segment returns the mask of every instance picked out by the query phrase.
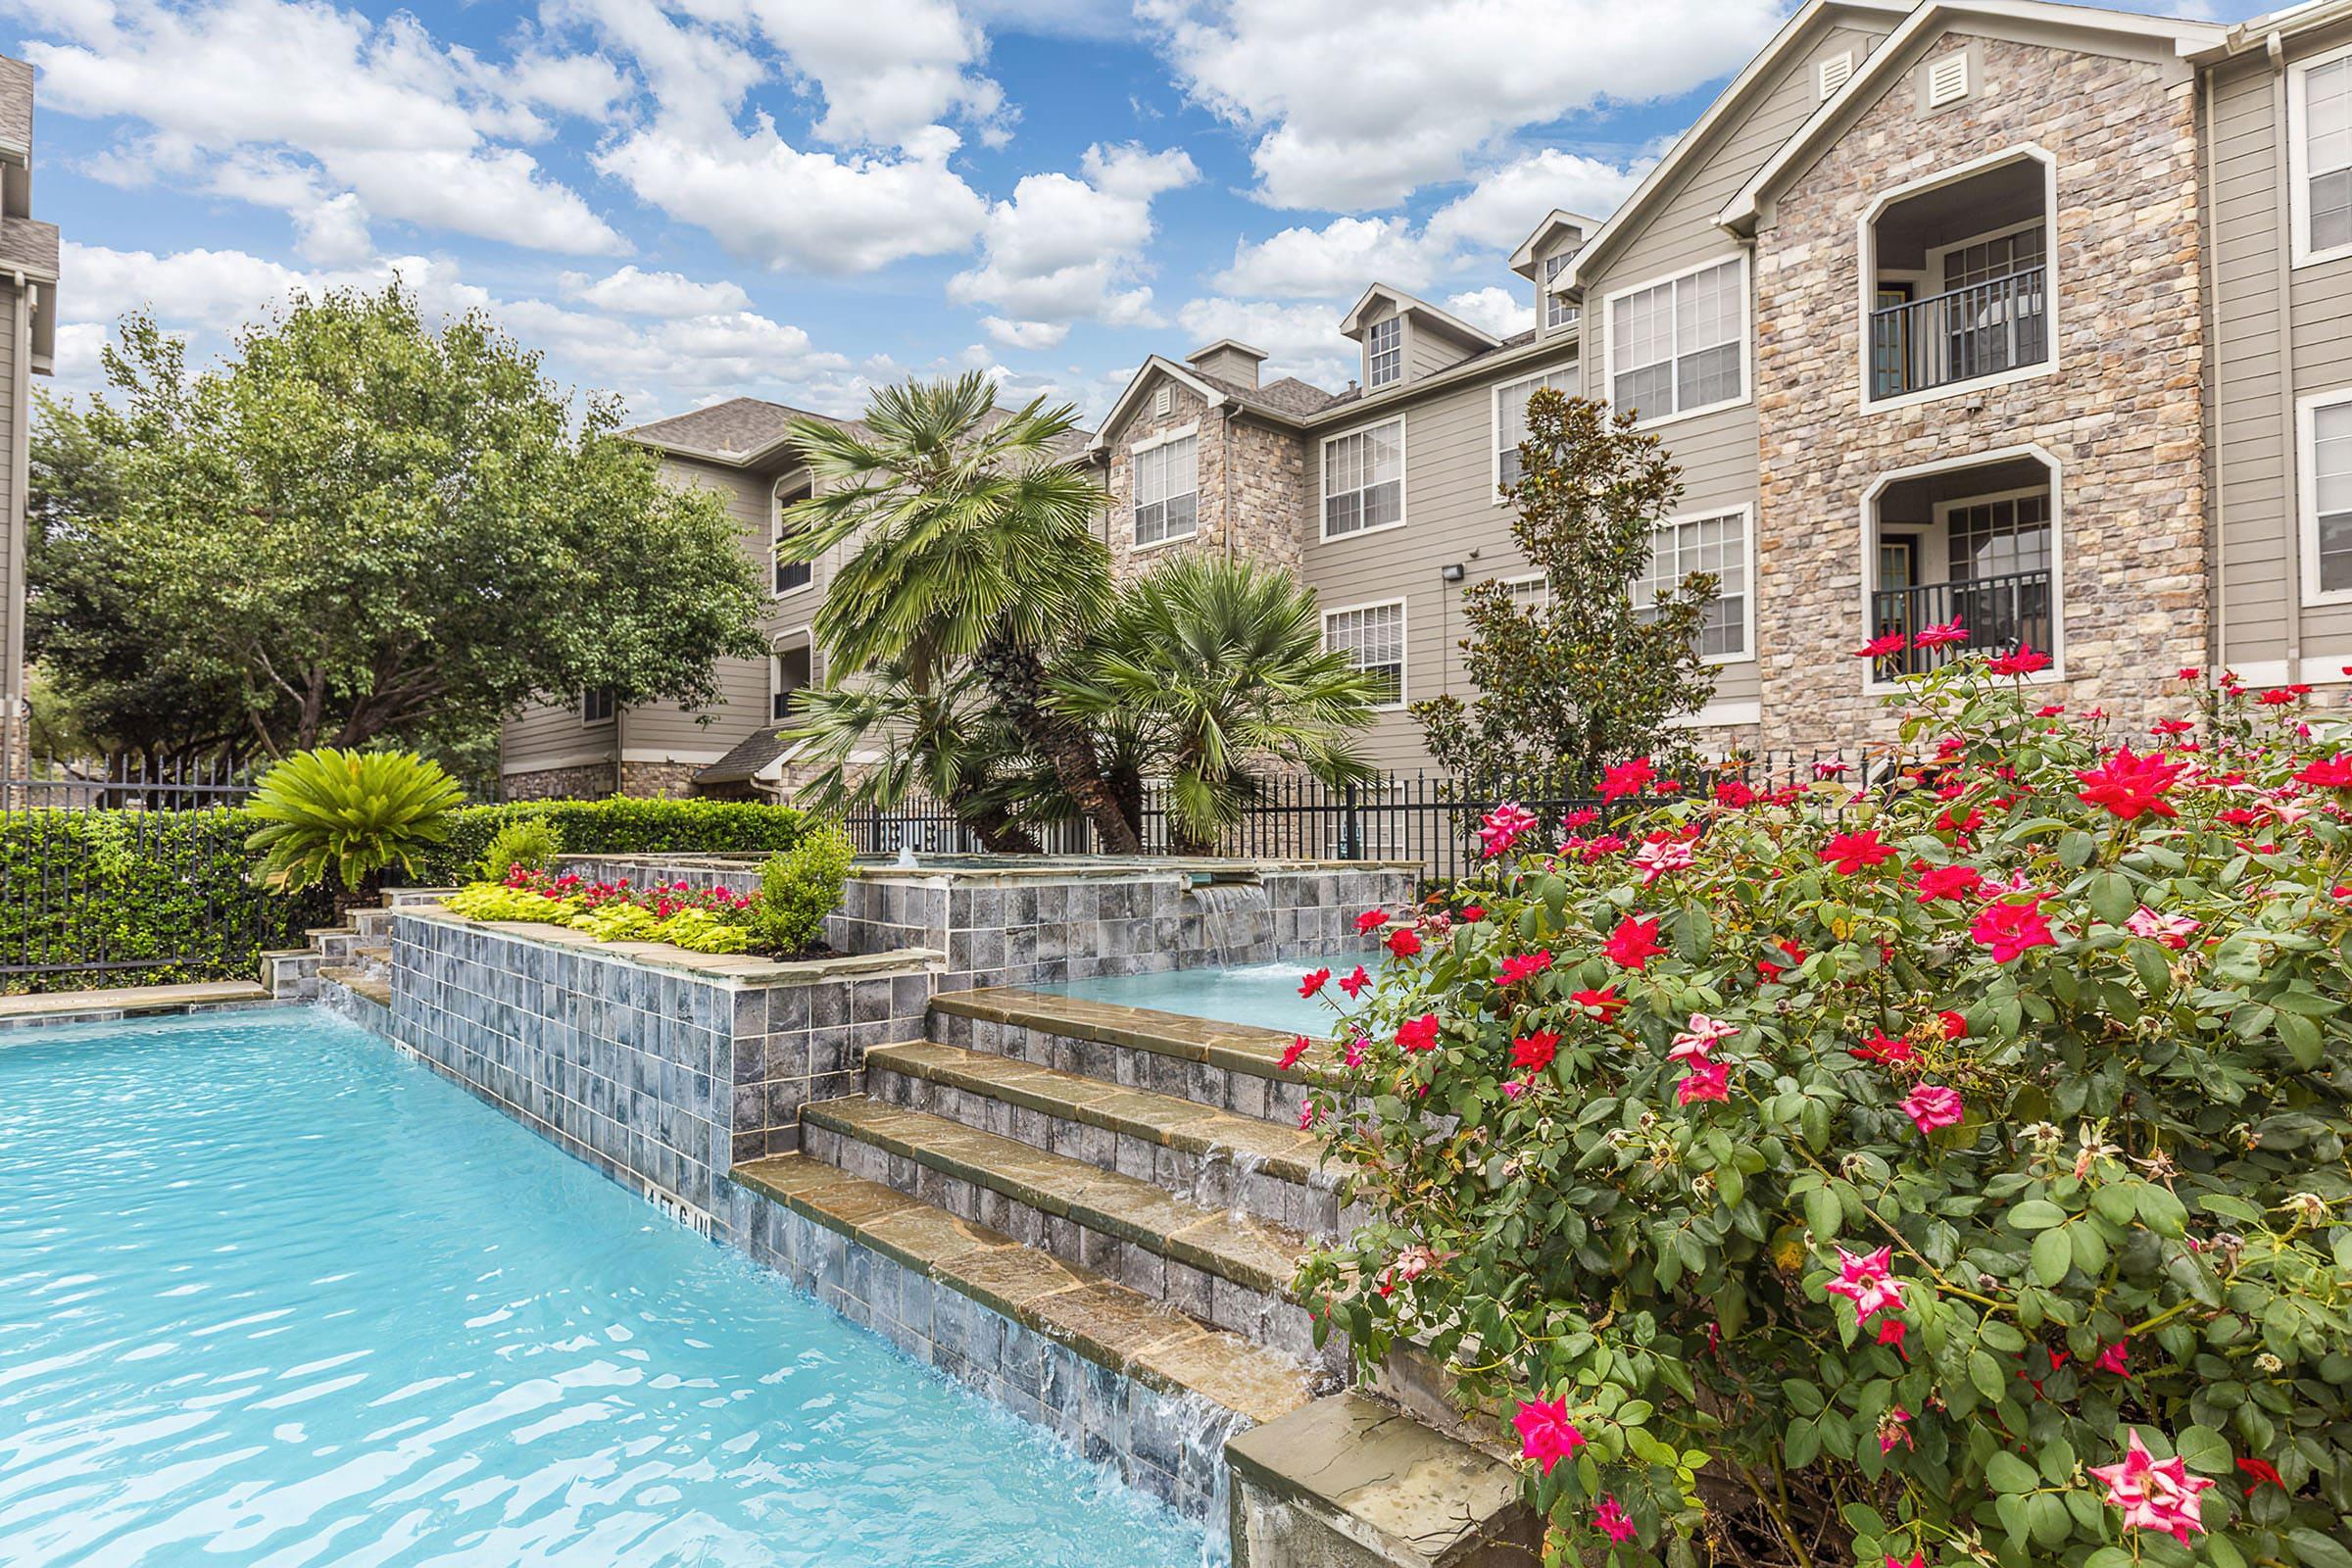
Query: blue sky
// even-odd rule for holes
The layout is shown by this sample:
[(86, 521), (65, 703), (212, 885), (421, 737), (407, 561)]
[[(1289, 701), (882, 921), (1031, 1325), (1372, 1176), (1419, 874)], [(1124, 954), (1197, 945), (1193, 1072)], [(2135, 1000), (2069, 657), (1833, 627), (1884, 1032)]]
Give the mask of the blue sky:
[(1337, 386), (1350, 368), (1335, 323), (1365, 281), (1396, 282), (1501, 331), (1524, 325), (1533, 299), (1503, 258), (1550, 207), (1603, 215), (1787, 14), (1779, 0), (560, 0), (395, 7), (367, 0), (0, 0), (6, 49), (40, 68), (34, 208), (66, 236), (58, 389), (93, 386), (99, 346), (122, 311), (144, 306), (208, 354), (293, 290), (403, 277), (434, 311), (487, 309), (569, 386), (614, 392), (642, 418), (747, 393), (846, 415), (880, 381), (966, 367), (990, 368), (1013, 394), (1048, 392), (1099, 414), (1142, 356), (1236, 335), (1273, 351), (1273, 367)]

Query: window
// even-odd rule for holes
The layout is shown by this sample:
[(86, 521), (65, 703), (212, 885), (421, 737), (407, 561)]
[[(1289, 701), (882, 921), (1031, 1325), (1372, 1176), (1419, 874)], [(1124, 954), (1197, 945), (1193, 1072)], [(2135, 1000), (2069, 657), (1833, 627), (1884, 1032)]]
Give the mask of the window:
[(1607, 353), (1611, 401), (1617, 408), (1636, 410), (1645, 422), (1736, 404), (1744, 398), (1745, 261), (1735, 259), (1611, 297)]
[(1503, 579), (1502, 585), (1514, 607), (1524, 611), (1538, 611), (1550, 609), (1553, 600), (1548, 577), (1542, 575)]
[(1378, 388), (1400, 380), (1402, 372), (1401, 317), (1391, 317), (1370, 326), (1364, 339), (1367, 364), (1367, 386)]
[(1965, 51), (1945, 55), (1927, 66), (1927, 106), (1932, 109), (1957, 101), (1967, 96), (1970, 89), (1969, 57)]
[(1825, 100), (1835, 95), (1852, 75), (1854, 64), (1853, 54), (1850, 50), (1823, 59), (1818, 66), (1818, 96)]
[(612, 691), (609, 686), (584, 690), (580, 700), (580, 716), (583, 724), (594, 724), (612, 720), (614, 712), (614, 700)]
[(1565, 290), (1555, 288), (1556, 280), (1574, 259), (1575, 251), (1566, 251), (1547, 258), (1543, 267), (1544, 301), (1544, 324), (1547, 329), (1555, 329), (1574, 324), (1579, 318), (1579, 309)]
[(2340, 389), (2304, 402), (2299, 430), (2304, 551), (2308, 564), (2307, 597), (2352, 597), (2352, 389)]
[(1373, 673), (1381, 684), (1374, 701), (1378, 707), (1397, 707), (1404, 701), (1404, 648), (1405, 605), (1403, 600), (1328, 612), (1324, 617), (1324, 647), (1347, 656), (1353, 667)]
[(1495, 452), (1494, 482), (1498, 492), (1502, 486), (1516, 482), (1522, 473), (1518, 449), (1527, 436), (1526, 402), (1535, 391), (1546, 387), (1573, 394), (1576, 389), (1575, 371), (1562, 367), (1495, 388), (1494, 417)]
[(1195, 535), (1198, 521), (1197, 466), (1198, 433), (1190, 432), (1138, 446), (1134, 451), (1134, 543), (1141, 548)]
[(1637, 616), (1645, 622), (1655, 617), (1658, 594), (1676, 589), (1691, 572), (1709, 572), (1717, 578), (1720, 596), (1706, 609), (1696, 650), (1705, 659), (1728, 662), (1748, 657), (1748, 516), (1744, 509), (1734, 513), (1666, 520), (1653, 531), (1651, 560), (1645, 571), (1636, 579), (1632, 589)]
[(812, 651), (806, 645), (799, 648), (776, 652), (772, 662), (771, 717), (776, 720), (785, 720), (790, 714), (790, 700), (793, 694), (812, 684)]
[(1956, 582), (1975, 582), (2050, 569), (2049, 497), (2047, 493), (1954, 503), (1945, 512), (1948, 545), (1949, 578)]
[(1395, 525), (1403, 522), (1403, 421), (1399, 419), (1325, 441), (1323, 448), (1323, 537), (1328, 539)]
[[(786, 562), (779, 553), (772, 561), (773, 593), (779, 597), (808, 586), (812, 582), (813, 564), (808, 562)], [(787, 519), (789, 509), (809, 498), (810, 490), (803, 487), (794, 494), (776, 496), (772, 532), (773, 541), (779, 552), (784, 542), (798, 531)]]
[(2044, 260), (2044, 230), (2039, 221), (2018, 231), (1956, 245), (1942, 253), (1942, 289), (1949, 291), (2002, 278), (2041, 265)]
[(2293, 259), (2299, 265), (2352, 252), (2352, 49), (2298, 68), (2290, 74), (2290, 119), (2291, 193), (2294, 210)]

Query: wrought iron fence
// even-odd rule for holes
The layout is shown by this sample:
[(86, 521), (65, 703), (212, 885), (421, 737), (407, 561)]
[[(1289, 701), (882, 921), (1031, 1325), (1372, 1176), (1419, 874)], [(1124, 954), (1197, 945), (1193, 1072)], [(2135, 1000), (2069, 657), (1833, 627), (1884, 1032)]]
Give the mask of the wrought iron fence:
[(256, 883), (247, 840), (255, 824), (239, 809), (253, 789), (247, 774), (214, 764), (21, 759), (0, 773), (0, 991), (47, 990), (256, 977), (261, 952), (299, 945), (305, 928), (325, 923), (333, 906), (324, 894), (293, 897)]

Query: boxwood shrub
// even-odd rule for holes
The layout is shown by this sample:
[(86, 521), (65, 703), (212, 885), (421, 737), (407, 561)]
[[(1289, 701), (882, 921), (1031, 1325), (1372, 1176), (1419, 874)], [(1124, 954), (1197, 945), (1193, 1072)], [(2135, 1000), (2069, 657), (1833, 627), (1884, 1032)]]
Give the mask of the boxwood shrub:
[(607, 799), (525, 802), (465, 808), (455, 813), (449, 838), (433, 856), (417, 885), (446, 885), (468, 880), (477, 870), (494, 836), (510, 823), (540, 819), (556, 827), (564, 855), (695, 854), (767, 854), (791, 848), (802, 836), (807, 818), (795, 808), (753, 802), (614, 797)]

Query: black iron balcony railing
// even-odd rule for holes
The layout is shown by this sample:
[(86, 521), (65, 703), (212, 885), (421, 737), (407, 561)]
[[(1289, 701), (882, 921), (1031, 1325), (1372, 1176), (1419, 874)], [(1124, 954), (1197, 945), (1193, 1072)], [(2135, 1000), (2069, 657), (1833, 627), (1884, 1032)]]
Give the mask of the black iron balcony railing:
[[(1872, 593), (1870, 638), (1901, 632), (1907, 641), (1903, 652), (1878, 662), (1875, 671), (1884, 676), (1926, 672), (1964, 653), (2010, 653), (2026, 646), (2054, 656), (2051, 576), (2047, 569)], [(1965, 640), (1921, 648), (1913, 641), (1922, 630), (1956, 622), (1966, 631)]]
[(1881, 399), (1973, 379), (2043, 362), (2047, 355), (2045, 268), (2037, 266), (1932, 297), (1876, 310), (1871, 316), (1871, 397)]

